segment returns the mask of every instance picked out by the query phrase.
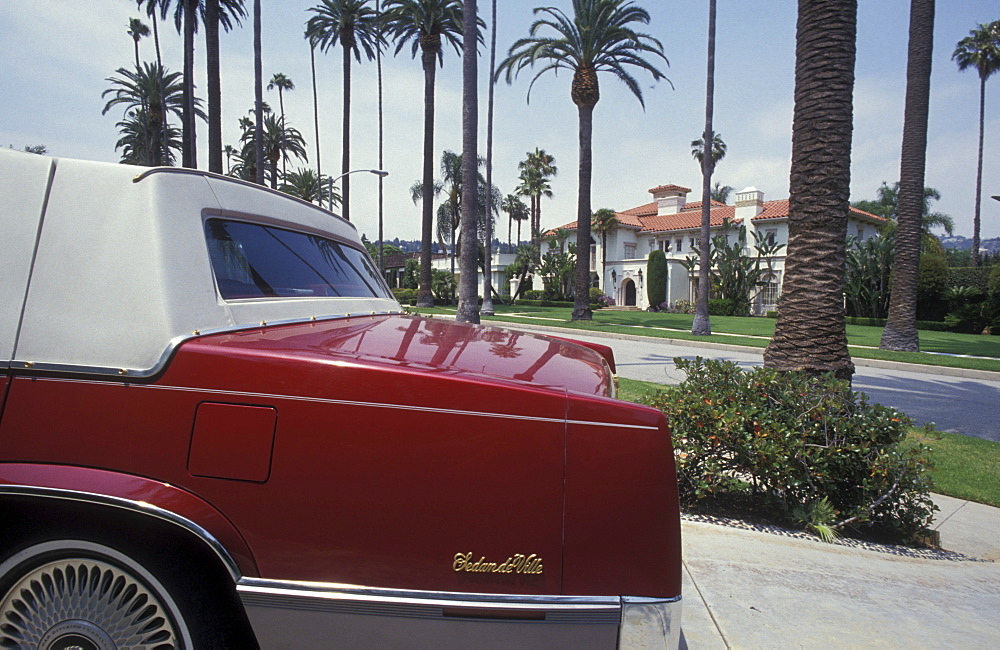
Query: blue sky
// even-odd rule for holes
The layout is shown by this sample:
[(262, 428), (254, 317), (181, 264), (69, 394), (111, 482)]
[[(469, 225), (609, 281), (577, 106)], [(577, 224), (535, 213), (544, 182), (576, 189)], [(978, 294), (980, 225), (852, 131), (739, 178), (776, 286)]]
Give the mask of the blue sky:
[[(0, 146), (45, 143), (52, 155), (117, 162), (114, 146), (119, 109), (102, 116), (102, 94), (116, 68), (133, 65), (133, 42), (126, 32), (129, 18), (139, 15), (132, 0), (0, 0)], [(700, 172), (690, 153), (690, 142), (703, 131), (708, 2), (639, 0), (653, 18), (646, 31), (662, 41), (670, 65), (661, 67), (674, 86), (639, 73), (646, 101), (645, 110), (615, 77), (601, 76), (602, 98), (595, 111), (593, 206), (624, 210), (650, 201), (647, 189), (670, 182), (694, 189), (688, 200), (699, 200)], [(753, 184), (769, 199), (787, 198), (790, 160), (795, 21), (795, 3), (790, 0), (718, 0), (715, 127), (729, 146), (728, 155), (718, 166), (714, 178), (739, 190)], [(937, 5), (926, 183), (944, 195), (935, 208), (954, 217), (957, 234), (971, 236), (978, 126), (978, 76), (972, 71), (960, 73), (950, 57), (956, 43), (978, 24), (1000, 18), (996, 0), (950, 0)], [(851, 200), (873, 198), (880, 182), (898, 179), (902, 123), (909, 2), (902, 0), (860, 1)], [(569, 97), (569, 74), (540, 78), (526, 103), (529, 76), (496, 86), (494, 181), (505, 194), (514, 191), (518, 161), (537, 146), (555, 155), (559, 172), (552, 182), (554, 197), (543, 204), (543, 226), (552, 227), (576, 220), (577, 112)], [(419, 62), (410, 58), (408, 49), (384, 60), (386, 236), (419, 239), (419, 208), (410, 201), (408, 189), (421, 175), (423, 78)], [(313, 1), (263, 0), (263, 50), (265, 78), (282, 71), (297, 87), (285, 95), (286, 119), (306, 136), (312, 167), (314, 143), (309, 49), (301, 34)], [(224, 143), (238, 144), (238, 120), (252, 105), (252, 30), (247, 20), (244, 27), (222, 36)], [(328, 173), (340, 169), (342, 100), (340, 48), (318, 56), (322, 169)], [(377, 166), (376, 65), (365, 61), (353, 68), (352, 169)], [(1000, 237), (1000, 203), (988, 197), (1000, 193), (1000, 74), (987, 82), (986, 157), (984, 162), (983, 237)], [(435, 150), (461, 149), (460, 57), (449, 48), (438, 77)], [(533, 7), (547, 3), (569, 11), (570, 1), (499, 0), (498, 58), (529, 28)], [(377, 178), (356, 174), (352, 183), (352, 216), (361, 232), (376, 237)], [(181, 69), (181, 39), (170, 24), (160, 26), (165, 64), (174, 71)], [(485, 155), (486, 84), (488, 56), (481, 59), (481, 153)], [(197, 57), (199, 96), (204, 94), (204, 42), (199, 35)], [(156, 58), (151, 37), (139, 43), (142, 59)], [(205, 167), (206, 128), (199, 126), (199, 155)], [(277, 92), (265, 92), (265, 99), (277, 110)], [(498, 236), (506, 239), (506, 221), (501, 215)], [(481, 14), (488, 15), (489, 1), (479, 0)]]

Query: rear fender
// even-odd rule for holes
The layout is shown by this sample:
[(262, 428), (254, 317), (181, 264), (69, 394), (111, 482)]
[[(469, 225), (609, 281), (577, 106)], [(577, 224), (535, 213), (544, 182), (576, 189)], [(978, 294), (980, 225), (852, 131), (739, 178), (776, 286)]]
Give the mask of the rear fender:
[(228, 519), (204, 500), (176, 486), (141, 477), (102, 470), (58, 465), (4, 463), (0, 465), (0, 499), (5, 495), (77, 502), (124, 510), (170, 523), (195, 537), (213, 553), (227, 569), (234, 581), (244, 576), (258, 576), (256, 563), (244, 539)]

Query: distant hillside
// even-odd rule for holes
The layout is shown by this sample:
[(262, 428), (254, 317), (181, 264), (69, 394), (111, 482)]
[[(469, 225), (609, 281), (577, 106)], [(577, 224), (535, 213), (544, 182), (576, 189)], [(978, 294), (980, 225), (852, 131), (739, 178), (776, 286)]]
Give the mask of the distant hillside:
[[(961, 250), (970, 250), (972, 246), (972, 239), (961, 236), (954, 236), (952, 237), (944, 237), (940, 239), (943, 246), (947, 248), (951, 248)], [(981, 240), (980, 245), (981, 250), (988, 251), (992, 253), (996, 253), (1000, 252), (1000, 237), (996, 238), (986, 239)]]

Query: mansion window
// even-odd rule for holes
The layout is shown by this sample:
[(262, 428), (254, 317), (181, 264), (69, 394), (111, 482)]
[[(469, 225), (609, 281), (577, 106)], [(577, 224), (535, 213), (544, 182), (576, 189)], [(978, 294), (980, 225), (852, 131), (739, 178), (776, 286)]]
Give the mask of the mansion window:
[(626, 243), (624, 246), (624, 259), (635, 259), (636, 255), (636, 244), (632, 244)]
[(659, 243), (659, 249), (665, 253), (669, 253), (671, 250), (671, 241), (668, 239), (664, 240), (659, 240), (658, 245)]
[(776, 305), (780, 291), (780, 280), (777, 274), (773, 273), (765, 276), (762, 280), (762, 288), (760, 294), (760, 300), (763, 305)]
[(765, 232), (765, 241), (768, 246), (773, 246), (776, 244), (777, 236), (777, 229), (766, 229)]
[(682, 249), (683, 239), (681, 238), (676, 238), (675, 242), (676, 244), (676, 251), (681, 253)]

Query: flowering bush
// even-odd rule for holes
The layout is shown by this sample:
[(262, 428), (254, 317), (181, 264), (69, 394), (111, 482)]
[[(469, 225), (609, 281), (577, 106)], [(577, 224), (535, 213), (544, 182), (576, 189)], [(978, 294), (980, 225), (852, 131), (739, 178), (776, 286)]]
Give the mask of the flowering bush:
[(599, 307), (606, 307), (615, 306), (616, 302), (614, 298), (606, 295), (602, 295), (597, 298), (595, 304)]
[(852, 391), (846, 381), (759, 368), (745, 372), (730, 361), (678, 360), (674, 362), (688, 377), (676, 388), (644, 400), (666, 412), (673, 433), (682, 504), (690, 508), (735, 500), (760, 512), (769, 513), (788, 525), (803, 519), (809, 528), (856, 532), (910, 543), (930, 524), (934, 508), (929, 496), (930, 487), (928, 447), (906, 441), (909, 418), (893, 409), (869, 402), (866, 396)]

